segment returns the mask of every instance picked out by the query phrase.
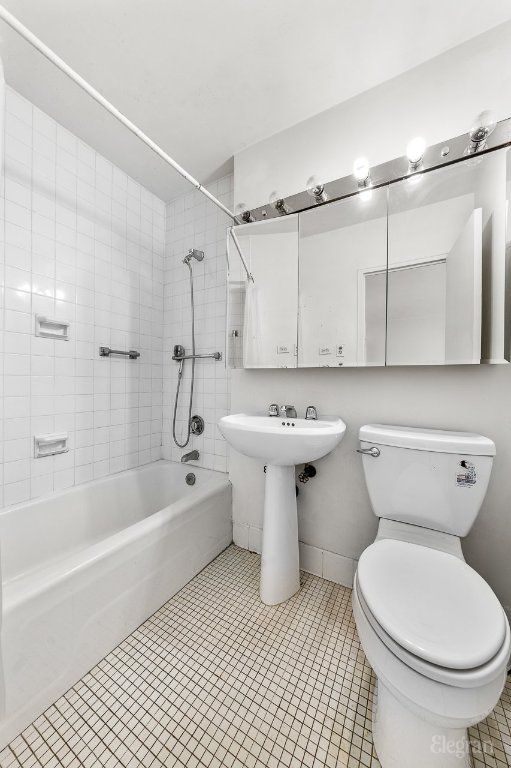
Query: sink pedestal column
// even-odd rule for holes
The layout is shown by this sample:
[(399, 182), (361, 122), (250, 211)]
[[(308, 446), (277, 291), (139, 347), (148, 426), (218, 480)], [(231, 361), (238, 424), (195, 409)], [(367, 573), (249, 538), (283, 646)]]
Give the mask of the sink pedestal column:
[(295, 483), (295, 466), (283, 466), (267, 465), (266, 476), (261, 568), (260, 597), (265, 604), (274, 605), (285, 601), (298, 591), (300, 587), (297, 510)]

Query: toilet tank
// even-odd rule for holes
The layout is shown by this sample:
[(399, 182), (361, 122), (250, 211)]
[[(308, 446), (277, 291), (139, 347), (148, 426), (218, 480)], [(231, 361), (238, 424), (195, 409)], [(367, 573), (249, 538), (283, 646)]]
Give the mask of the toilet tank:
[(362, 451), (373, 448), (378, 449), (379, 456), (363, 453), (363, 468), (373, 510), (377, 517), (399, 521), (463, 537), (468, 534), (478, 514), (487, 490), (496, 446), (491, 439), (472, 433), (371, 424), (360, 427), (359, 438)]

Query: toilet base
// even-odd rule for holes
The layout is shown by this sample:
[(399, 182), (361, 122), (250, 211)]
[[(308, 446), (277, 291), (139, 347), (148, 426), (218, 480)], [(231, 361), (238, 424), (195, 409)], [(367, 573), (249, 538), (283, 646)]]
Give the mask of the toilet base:
[(435, 725), (419, 717), (398, 700), (385, 685), (378, 681), (376, 685), (372, 717), (372, 728), (374, 745), (382, 768), (458, 768), (472, 768), (472, 762), (467, 729), (443, 728)]

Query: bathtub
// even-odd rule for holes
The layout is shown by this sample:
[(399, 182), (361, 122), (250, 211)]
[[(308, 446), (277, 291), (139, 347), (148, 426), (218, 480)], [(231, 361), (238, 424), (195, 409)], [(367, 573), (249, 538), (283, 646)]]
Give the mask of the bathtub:
[[(86, 484), (43, 500), (8, 508), (0, 513), (0, 567), (2, 579), (2, 625), (1, 632), (2, 682), (0, 724), (0, 748), (5, 745), (232, 542), (231, 486), (225, 474), (165, 461), (161, 461)], [(187, 472), (194, 472), (197, 482), (191, 487), (184, 482)]]

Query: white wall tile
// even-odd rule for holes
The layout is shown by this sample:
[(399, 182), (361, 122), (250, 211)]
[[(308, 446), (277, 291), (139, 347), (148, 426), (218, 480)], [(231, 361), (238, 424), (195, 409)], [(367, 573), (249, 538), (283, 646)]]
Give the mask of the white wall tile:
[[(225, 217), (194, 191), (167, 206), (12, 90), (7, 88), (6, 111), (4, 227), (5, 253), (1, 266), (0, 339), (5, 355), (0, 381), (5, 421), (0, 453), (0, 491), (4, 489), (3, 504), (16, 503), (147, 462), (164, 456), (178, 460), (184, 451), (175, 447), (171, 435), (171, 419), (177, 369), (169, 355), (175, 343), (191, 344), (188, 278), (181, 260), (190, 246), (206, 250), (205, 262), (195, 265), (198, 351), (224, 351), (225, 321)], [(229, 374), (223, 361), (197, 363), (194, 411), (203, 415), (207, 424), (204, 436), (192, 439), (186, 450), (201, 449), (200, 465), (226, 472), (228, 451), (215, 423), (229, 409)], [(58, 429), (69, 431), (70, 453), (42, 460), (32, 459), (33, 435)], [(60, 342), (33, 336), (35, 312), (71, 321), (70, 342)], [(100, 344), (139, 349), (143, 356), (137, 361), (99, 360), (97, 348)], [(209, 188), (232, 206), (232, 176), (224, 177)], [(178, 409), (178, 433), (182, 432), (187, 417), (184, 399)], [(185, 375), (183, 396), (189, 393), (189, 381)], [(258, 531), (253, 531), (252, 546), (258, 546)]]
[(315, 547), (300, 542), (299, 547), (300, 569), (318, 576), (323, 576), (323, 551)]
[(237, 523), (233, 523), (233, 540), (236, 545), (245, 549), (249, 549), (249, 526), (243, 524)]
[(351, 588), (353, 585), (353, 581), (356, 565), (356, 561), (350, 558), (327, 551), (323, 551), (323, 578), (343, 585)]
[[(0, 338), (5, 354), (0, 374), (4, 423), (0, 470), (4, 493), (0, 504), (10, 504), (45, 495), (103, 475), (160, 458), (162, 423), (163, 355), (163, 262), (165, 230), (165, 205), (13, 90), (8, 87), (6, 98), (5, 143), (5, 197), (0, 201), (4, 215), (5, 263), (0, 261), (0, 286), (5, 284), (0, 305)], [(61, 429), (69, 432), (70, 452), (60, 456), (36, 460), (32, 459), (32, 435)], [(69, 343), (34, 337), (34, 313), (59, 317), (71, 321)], [(98, 359), (98, 346), (116, 341), (120, 347), (140, 349), (141, 359), (132, 362)], [(129, 393), (118, 420), (136, 426), (134, 434), (107, 433), (117, 395)], [(94, 440), (94, 427), (107, 429), (97, 446)], [(96, 375), (95, 364), (101, 364), (100, 375)]]
[(248, 549), (261, 555), (262, 549), (262, 529), (253, 526), (249, 526), (248, 541)]
[[(166, 458), (179, 460), (182, 454), (195, 448), (200, 452), (199, 465), (223, 472), (227, 471), (227, 453), (224, 440), (215, 427), (219, 418), (229, 412), (230, 376), (225, 364), (225, 326), (226, 316), (225, 285), (226, 273), (225, 230), (230, 221), (198, 192), (189, 192), (166, 205), (166, 229), (163, 286), (164, 307), (163, 316), (164, 329), (163, 440), (163, 454)], [(178, 365), (170, 359), (175, 344), (183, 344), (188, 351), (191, 347), (191, 319), (188, 268), (181, 262), (190, 248), (197, 248), (205, 251), (204, 261), (193, 264), (196, 316), (196, 348), (198, 352), (222, 351), (222, 362), (207, 360), (197, 362), (193, 412), (202, 416), (206, 422), (204, 435), (191, 438), (189, 444), (183, 450), (175, 446), (172, 436), (172, 422)], [(186, 364), (177, 413), (177, 437), (181, 442), (186, 435), (187, 406), (190, 389), (190, 365)], [(228, 206), (232, 206), (232, 176), (228, 175), (208, 186), (210, 191), (221, 198)]]

